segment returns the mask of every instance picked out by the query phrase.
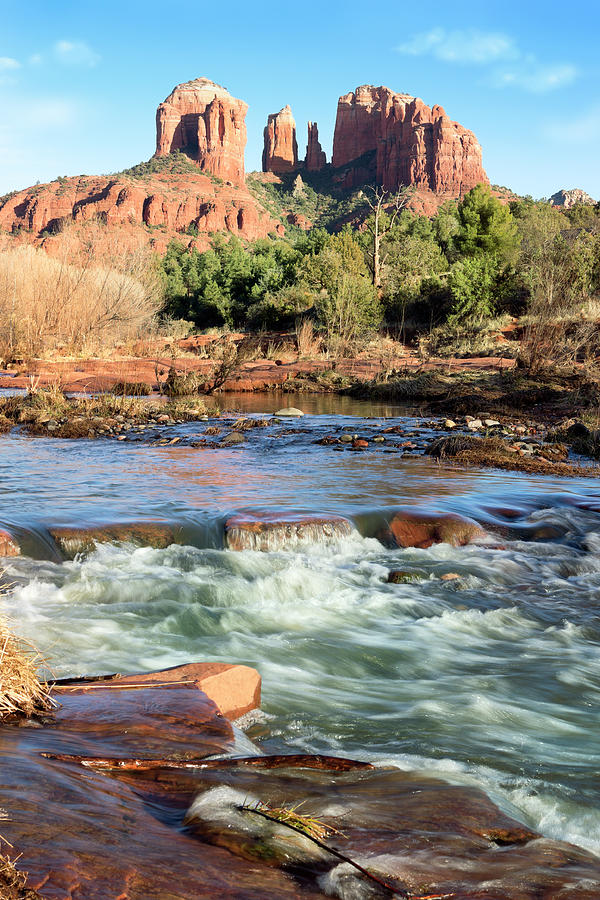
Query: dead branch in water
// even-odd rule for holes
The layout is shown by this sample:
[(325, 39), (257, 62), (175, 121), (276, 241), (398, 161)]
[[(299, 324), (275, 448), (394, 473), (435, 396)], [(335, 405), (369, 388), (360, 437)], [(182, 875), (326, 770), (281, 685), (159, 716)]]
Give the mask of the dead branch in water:
[(373, 764), (323, 755), (290, 755), (246, 757), (212, 760), (201, 758), (193, 758), (186, 760), (98, 757), (90, 757), (41, 751), (41, 756), (53, 760), (78, 764), (86, 767), (109, 770), (111, 769), (127, 771), (149, 771), (160, 768), (177, 770), (196, 769), (213, 769), (237, 767), (277, 768), (281, 767), (300, 768), (329, 769), (338, 771), (369, 770), (374, 769)]

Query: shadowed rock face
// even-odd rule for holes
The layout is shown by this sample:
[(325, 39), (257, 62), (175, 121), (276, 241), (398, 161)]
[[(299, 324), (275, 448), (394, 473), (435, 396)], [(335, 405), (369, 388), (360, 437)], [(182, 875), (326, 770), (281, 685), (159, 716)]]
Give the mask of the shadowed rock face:
[(241, 515), (230, 518), (225, 525), (225, 544), (229, 550), (254, 550), (265, 551), (289, 549), (303, 543), (320, 543), (324, 541), (333, 540), (350, 535), (353, 529), (351, 522), (343, 517), (335, 516), (296, 516), (292, 515), (280, 516), (275, 515), (258, 517)]
[(123, 542), (129, 542), (139, 546), (147, 546), (159, 549), (166, 548), (172, 544), (181, 542), (181, 529), (166, 523), (154, 522), (112, 524), (95, 527), (64, 527), (52, 526), (48, 530), (64, 555), (68, 558), (73, 558), (78, 554), (93, 551), (97, 543)]
[(165, 156), (174, 151), (180, 150), (199, 163), (201, 169), (237, 184), (244, 184), (244, 153), (246, 141), (245, 117), (248, 107), (246, 103), (231, 96), (227, 90), (206, 78), (199, 78), (192, 81), (178, 85), (158, 108), (156, 118), (156, 157)]
[(264, 130), (264, 145), (262, 163), (263, 171), (281, 174), (292, 171), (298, 167), (298, 150), (296, 136), (296, 124), (290, 106), (286, 105), (278, 113), (269, 115), (267, 125)]
[(482, 165), (481, 148), (474, 134), (449, 118), (441, 106), (429, 107), (418, 98), (392, 91), (388, 88), (365, 85), (339, 98), (334, 138), (333, 167), (349, 167), (345, 183), (349, 188), (365, 180), (372, 180), (392, 192), (404, 184), (454, 196), (461, 196), (480, 182), (489, 183)]
[(317, 122), (308, 122), (308, 139), (305, 162), (305, 169), (308, 171), (319, 171), (327, 164), (326, 155), (321, 146), (319, 139)]

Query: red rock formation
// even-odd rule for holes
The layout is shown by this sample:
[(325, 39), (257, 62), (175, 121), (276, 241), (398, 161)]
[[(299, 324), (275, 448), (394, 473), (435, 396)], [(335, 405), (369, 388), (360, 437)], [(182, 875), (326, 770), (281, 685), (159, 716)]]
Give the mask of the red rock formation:
[(246, 141), (245, 117), (248, 107), (246, 103), (231, 96), (226, 89), (205, 78), (200, 78), (178, 85), (158, 108), (156, 116), (157, 139), (155, 156), (161, 157), (179, 149), (199, 163), (201, 169), (237, 184), (244, 184), (244, 153)]
[(305, 162), (305, 169), (308, 171), (318, 171), (326, 165), (326, 155), (322, 148), (319, 140), (317, 123), (308, 122), (308, 139)]
[(106, 225), (106, 237), (116, 233), (122, 243), (128, 235), (151, 244), (157, 251), (163, 251), (171, 238), (195, 228), (199, 234), (195, 241), (199, 247), (206, 247), (209, 233), (227, 231), (249, 240), (265, 237), (278, 226), (244, 186), (214, 183), (209, 176), (199, 171), (182, 174), (167, 172), (139, 178), (129, 175), (71, 178), (25, 189), (0, 202), (0, 230), (11, 231), (21, 230), (21, 238), (33, 242), (43, 242), (50, 251), (52, 244), (60, 242), (60, 235), (50, 236), (68, 222), (74, 222), (84, 228), (91, 220), (98, 219)]
[(374, 180), (388, 190), (395, 190), (402, 185), (413, 185), (439, 193), (460, 196), (480, 182), (488, 183), (488, 178), (482, 166), (480, 146), (472, 132), (451, 121), (440, 106), (428, 107), (419, 99), (406, 94), (396, 93), (387, 88), (365, 85), (339, 99), (334, 138), (333, 167), (350, 167), (345, 179), (346, 186), (353, 186), (367, 179)]
[(296, 126), (290, 106), (286, 105), (279, 113), (269, 115), (267, 125), (264, 130), (264, 146), (262, 163), (263, 171), (278, 174), (294, 171), (298, 164), (298, 152), (296, 136)]

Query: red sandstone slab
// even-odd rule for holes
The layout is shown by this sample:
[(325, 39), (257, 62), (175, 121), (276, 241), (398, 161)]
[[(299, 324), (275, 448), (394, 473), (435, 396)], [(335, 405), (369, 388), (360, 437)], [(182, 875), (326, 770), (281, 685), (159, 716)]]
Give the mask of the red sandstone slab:
[(122, 676), (110, 676), (101, 680), (64, 682), (54, 687), (54, 694), (60, 697), (75, 691), (85, 690), (91, 692), (102, 686), (108, 689), (116, 689), (138, 685), (190, 685), (203, 692), (218, 708), (227, 719), (233, 720), (250, 711), (260, 707), (261, 697), (261, 677), (255, 669), (244, 665), (230, 664), (214, 662), (193, 663), (155, 672)]

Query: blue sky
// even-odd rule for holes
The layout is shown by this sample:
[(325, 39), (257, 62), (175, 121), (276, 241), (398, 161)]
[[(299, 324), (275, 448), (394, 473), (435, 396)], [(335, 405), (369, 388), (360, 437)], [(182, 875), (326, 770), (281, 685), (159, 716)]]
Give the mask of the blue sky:
[(267, 115), (290, 102), (297, 122), (301, 153), (305, 145), (306, 120), (316, 120), (329, 159), (338, 96), (364, 83), (382, 84), (442, 105), (451, 117), (474, 131), (482, 144), (484, 163), (491, 181), (540, 198), (560, 188), (581, 187), (600, 200), (600, 3), (596, 0), (573, 0), (567, 5), (553, 1), (421, 3), (307, 0), (300, 4), (231, 2), (170, 4), (135, 0), (65, 0), (0, 0), (0, 193), (64, 175), (107, 173), (151, 157), (155, 147), (154, 110), (177, 83), (204, 75), (222, 84), (249, 104), (246, 169), (260, 168), (263, 129)]

